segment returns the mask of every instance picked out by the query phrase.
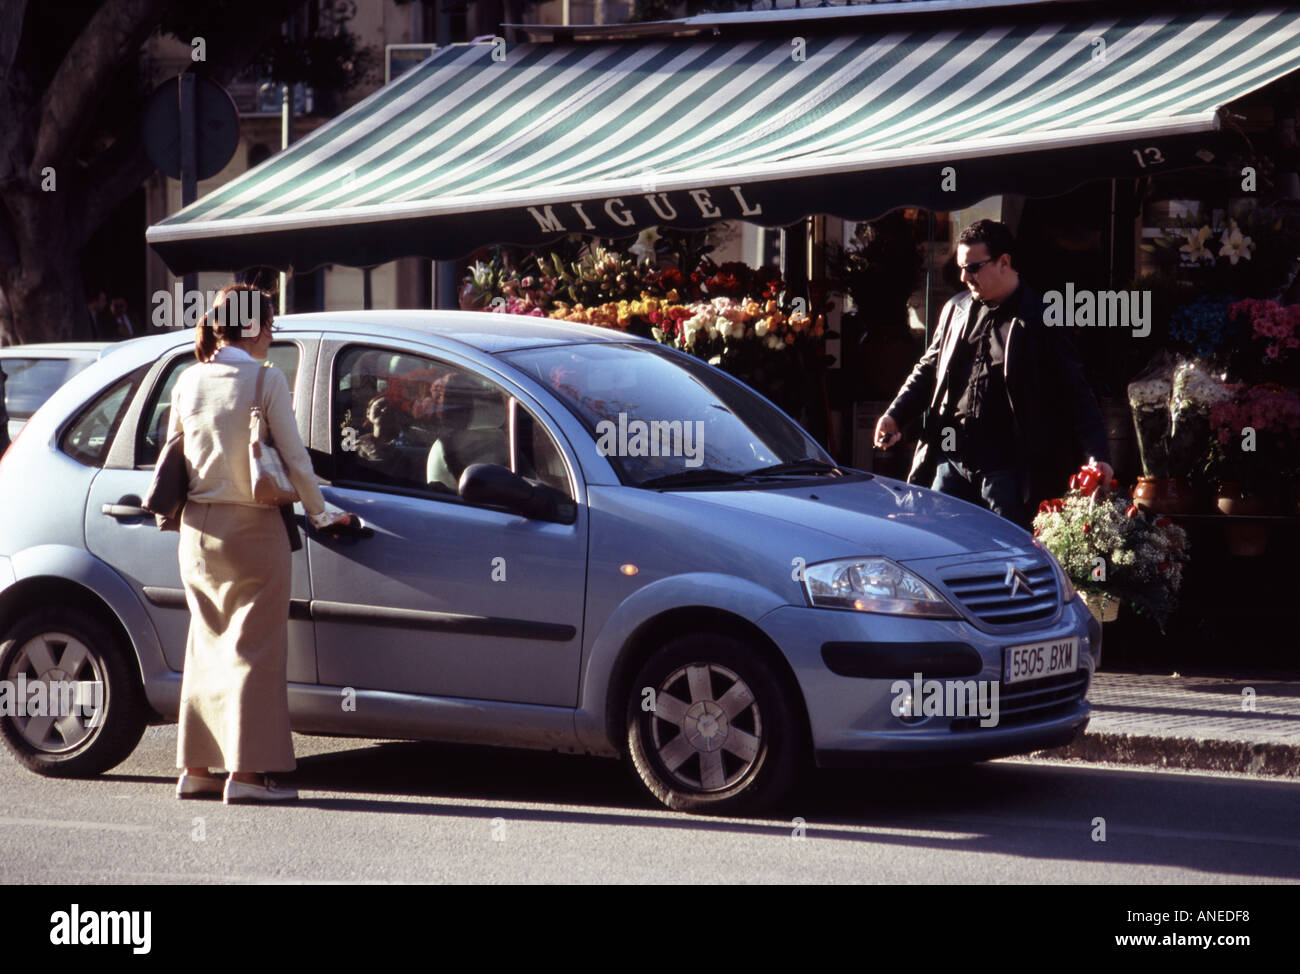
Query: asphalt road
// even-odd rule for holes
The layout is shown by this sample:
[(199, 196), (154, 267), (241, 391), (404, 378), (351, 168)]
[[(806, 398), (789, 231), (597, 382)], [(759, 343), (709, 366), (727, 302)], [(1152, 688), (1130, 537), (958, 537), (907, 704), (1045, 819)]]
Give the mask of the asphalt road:
[(1300, 781), (1030, 761), (1002, 761), (939, 771), (819, 774), (801, 794), (762, 819), (720, 819), (667, 812), (650, 800), (623, 765), (605, 760), (520, 751), (295, 736), (301, 801), (290, 807), (233, 806), (174, 798), (175, 726), (151, 728), (132, 757), (112, 773), (93, 780), (47, 780), (24, 770), (6, 754), (0, 760), (0, 883), (461, 883), (690, 883), (1239, 883), (1300, 882)]

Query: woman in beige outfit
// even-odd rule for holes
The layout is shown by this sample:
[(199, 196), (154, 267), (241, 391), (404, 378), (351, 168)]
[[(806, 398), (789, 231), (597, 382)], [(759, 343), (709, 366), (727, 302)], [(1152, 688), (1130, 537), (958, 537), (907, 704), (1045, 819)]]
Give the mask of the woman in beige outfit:
[[(200, 362), (179, 375), (172, 394), (169, 436), (181, 429), (191, 485), (181, 519), (178, 558), (191, 617), (182, 682), (177, 765), (184, 769), (176, 789), (181, 799), (222, 792), (221, 782), (208, 769), (221, 766), (231, 772), (224, 789), (226, 803), (295, 800), (295, 789), (276, 786), (265, 773), (292, 771), (296, 766), (292, 747), (286, 686), (287, 628), (291, 576), (291, 547), (280, 509), (253, 500), (249, 462), (250, 418), (258, 377), (272, 340), (273, 305), (270, 296), (242, 284), (223, 289), (196, 331), (196, 356)], [(328, 513), (294, 418), (287, 381), (282, 371), (270, 366), (263, 381), (262, 414), (313, 525), (324, 530), (348, 522), (349, 514)], [(254, 322), (240, 322), (232, 291), (253, 291)]]

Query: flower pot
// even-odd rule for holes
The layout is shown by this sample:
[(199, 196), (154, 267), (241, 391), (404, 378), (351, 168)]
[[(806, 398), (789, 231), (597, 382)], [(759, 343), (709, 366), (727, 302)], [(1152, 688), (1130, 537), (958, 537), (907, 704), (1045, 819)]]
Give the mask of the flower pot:
[(1116, 620), (1119, 612), (1120, 602), (1117, 598), (1100, 593), (1083, 593), (1085, 603), (1099, 623), (1111, 622)]
[(1191, 482), (1180, 478), (1167, 478), (1139, 477), (1132, 493), (1133, 501), (1136, 506), (1149, 513), (1164, 515), (1180, 515), (1196, 513), (1198, 506), (1197, 493)]
[[(1229, 523), (1224, 525), (1225, 541), (1230, 555), (1242, 557), (1254, 557), (1262, 555), (1267, 548), (1269, 537), (1268, 525), (1255, 523)], [(1227, 516), (1255, 515), (1267, 513), (1270, 507), (1268, 499), (1260, 494), (1243, 494), (1239, 484), (1225, 481), (1220, 487), (1216, 501), (1218, 509)]]

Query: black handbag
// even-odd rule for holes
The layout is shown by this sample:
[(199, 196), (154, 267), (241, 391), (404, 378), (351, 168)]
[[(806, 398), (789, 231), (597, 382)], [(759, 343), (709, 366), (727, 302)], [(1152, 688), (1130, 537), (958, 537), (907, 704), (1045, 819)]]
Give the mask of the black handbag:
[(183, 430), (178, 430), (163, 446), (156, 463), (153, 479), (141, 506), (153, 514), (159, 528), (165, 531), (179, 531), (181, 512), (188, 498), (189, 484), (189, 475), (184, 452)]

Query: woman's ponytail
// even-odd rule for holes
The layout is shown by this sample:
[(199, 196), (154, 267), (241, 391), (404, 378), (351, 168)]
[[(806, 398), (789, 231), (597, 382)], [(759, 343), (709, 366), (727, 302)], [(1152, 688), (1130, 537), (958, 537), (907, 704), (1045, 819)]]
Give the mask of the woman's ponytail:
[[(222, 288), (216, 294), (212, 306), (202, 317), (196, 326), (195, 337), (195, 356), (199, 362), (208, 362), (212, 360), (221, 344), (233, 344), (250, 333), (245, 330), (257, 320), (258, 327), (269, 327), (274, 315), (273, 296), (251, 284), (232, 284)], [(249, 292), (249, 295), (238, 294), (232, 298), (232, 292)]]

